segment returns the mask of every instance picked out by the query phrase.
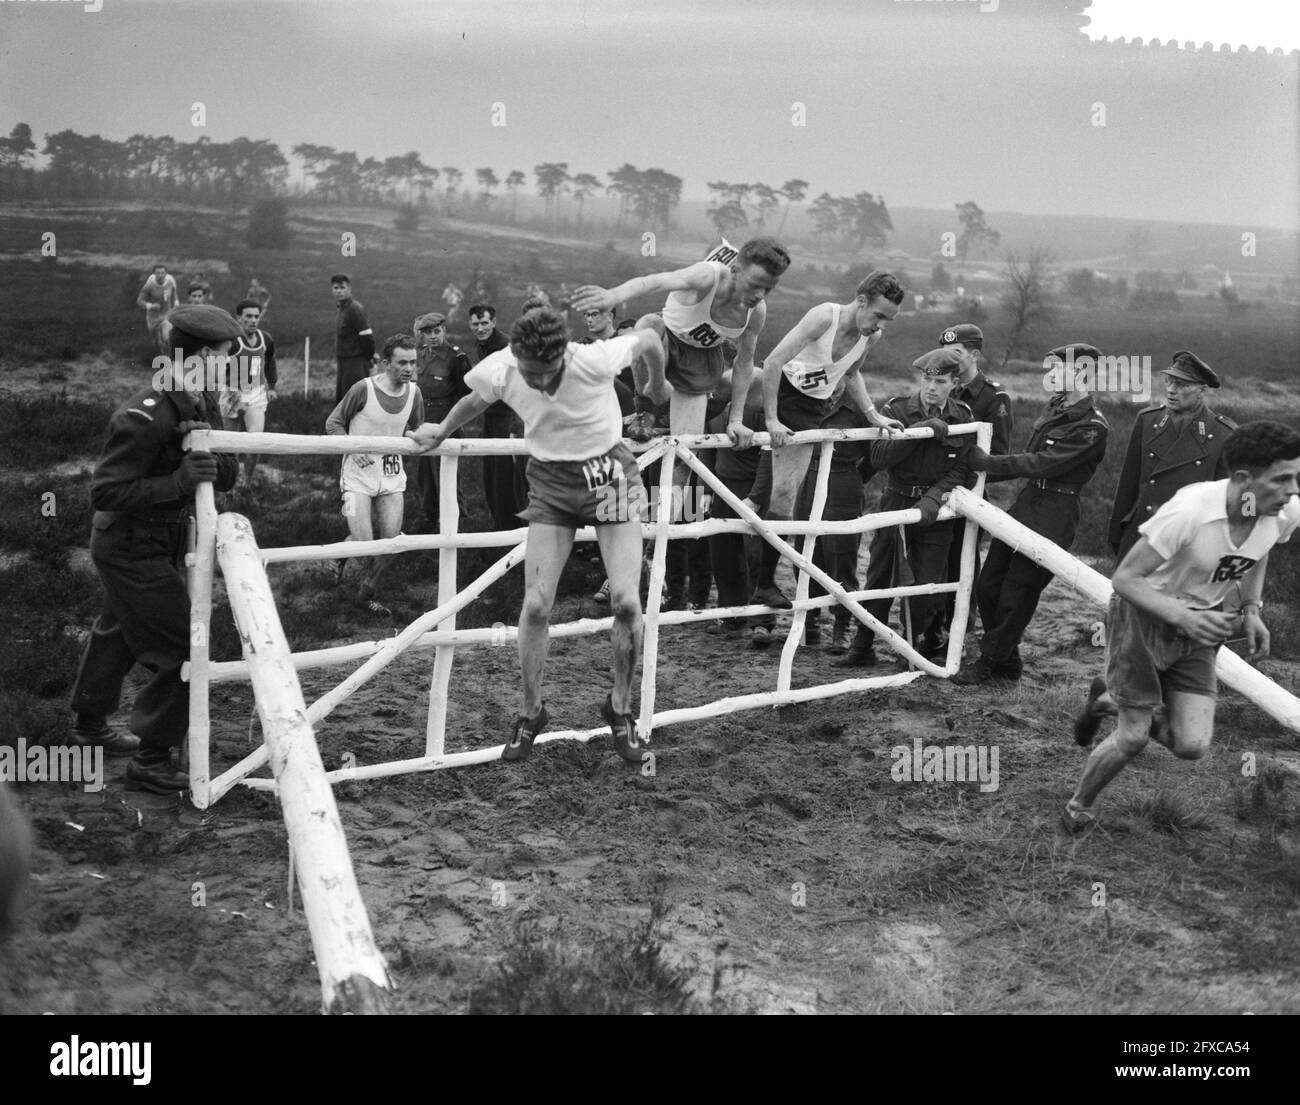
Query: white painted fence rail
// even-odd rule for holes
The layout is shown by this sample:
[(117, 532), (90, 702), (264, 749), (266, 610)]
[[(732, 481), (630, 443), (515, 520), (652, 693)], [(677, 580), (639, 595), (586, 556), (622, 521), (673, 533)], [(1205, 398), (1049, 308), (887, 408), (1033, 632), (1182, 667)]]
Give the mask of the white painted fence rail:
[(247, 519), (240, 514), (222, 514), (217, 521), (216, 550), (251, 676), (257, 708), (276, 784), (321, 982), (324, 1009), (328, 1013), (386, 1013), (390, 986), (385, 963), (375, 944), (365, 908), (358, 889), (336, 803), (321, 760), (301, 690), (268, 581)]

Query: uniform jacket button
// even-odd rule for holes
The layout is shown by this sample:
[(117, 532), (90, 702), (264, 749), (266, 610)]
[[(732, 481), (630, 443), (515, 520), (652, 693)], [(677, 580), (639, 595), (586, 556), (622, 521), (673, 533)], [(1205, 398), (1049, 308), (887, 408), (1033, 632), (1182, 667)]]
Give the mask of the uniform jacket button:
[(1200, 466), (1202, 462), (1198, 459), (1195, 463), (1196, 466)]

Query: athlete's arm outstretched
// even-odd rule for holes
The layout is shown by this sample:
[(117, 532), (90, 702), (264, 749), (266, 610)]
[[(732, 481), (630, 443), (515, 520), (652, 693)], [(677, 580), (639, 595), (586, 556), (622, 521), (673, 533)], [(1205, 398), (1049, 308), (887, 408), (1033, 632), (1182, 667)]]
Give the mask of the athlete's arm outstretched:
[(577, 312), (589, 310), (610, 310), (627, 301), (658, 292), (695, 291), (699, 295), (705, 295), (714, 287), (715, 271), (711, 262), (701, 261), (681, 269), (649, 274), (634, 278), (608, 290), (594, 285), (579, 285), (570, 306)]
[(449, 437), (462, 426), (485, 412), (491, 404), (471, 393), (458, 401), (441, 423), (425, 423), (415, 430), (406, 431), (405, 436), (415, 441), (419, 447), (419, 453), (426, 454), (433, 452)]

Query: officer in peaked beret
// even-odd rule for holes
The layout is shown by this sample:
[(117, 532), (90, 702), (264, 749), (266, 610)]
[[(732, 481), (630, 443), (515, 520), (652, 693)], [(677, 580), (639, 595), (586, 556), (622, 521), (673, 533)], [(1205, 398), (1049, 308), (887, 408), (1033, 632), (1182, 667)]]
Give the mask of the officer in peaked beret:
[(1139, 538), (1138, 528), (1181, 488), (1191, 483), (1224, 479), (1230, 475), (1222, 454), (1225, 441), (1236, 423), (1211, 409), (1205, 402), (1205, 390), (1220, 388), (1220, 378), (1205, 362), (1188, 350), (1175, 353), (1169, 367), (1163, 371), (1165, 399), (1141, 410), (1134, 423), (1117, 485), (1109, 525), (1109, 541), (1119, 563)]
[[(189, 685), (181, 679), (181, 667), (190, 655), (190, 604), (183, 572), (187, 521), (199, 483), (212, 482), (218, 491), (232, 488), (238, 471), (238, 456), (182, 450), (185, 433), (221, 423), (214, 387), (225, 375), (227, 354), (243, 330), (231, 314), (212, 305), (183, 305), (169, 315), (175, 360), (160, 359), (151, 385), (133, 394), (111, 417), (105, 448), (92, 476), (91, 502), (94, 509), (90, 553), (106, 595), (82, 657), (70, 701), (76, 717), (71, 740), (77, 745), (103, 747), (108, 755), (134, 755), (126, 768), (127, 787), (166, 794), (187, 788), (189, 779), (172, 764), (171, 750), (180, 746), (188, 729)], [(124, 676), (138, 663), (150, 676), (134, 701), (129, 733), (116, 733), (106, 722), (119, 703)]]

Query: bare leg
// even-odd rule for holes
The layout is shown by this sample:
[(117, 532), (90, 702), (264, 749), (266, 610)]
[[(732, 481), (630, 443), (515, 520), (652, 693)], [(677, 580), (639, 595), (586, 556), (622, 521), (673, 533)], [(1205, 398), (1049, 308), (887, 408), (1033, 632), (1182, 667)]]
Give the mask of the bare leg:
[(1172, 691), (1167, 694), (1167, 703), (1169, 710), (1169, 732), (1172, 739), (1170, 744), (1166, 745), (1178, 758), (1193, 760), (1203, 757), (1208, 750), (1213, 736), (1215, 701), (1213, 697), (1185, 692)]
[[(343, 494), (343, 506), (342, 511), (348, 526), (350, 539), (356, 541), (367, 541), (373, 539), (372, 516), (372, 498), (360, 492), (350, 491)], [(364, 558), (361, 563), (363, 573), (368, 566)]]
[[(264, 430), (266, 412), (264, 407), (250, 407), (244, 413), (243, 418), (245, 430), (250, 433), (259, 433)], [(255, 454), (246, 454), (244, 458), (246, 486), (252, 487), (254, 476), (260, 457)]]
[(525, 593), (519, 622), (518, 643), (522, 682), (522, 715), (530, 719), (536, 717), (542, 705), (542, 676), (549, 643), (549, 619), (554, 600), (556, 584), (571, 551), (574, 539), (574, 530), (568, 527), (532, 522), (529, 527), (525, 564)]
[(1134, 758), (1142, 752), (1148, 742), (1153, 709), (1120, 706), (1117, 729), (1091, 752), (1076, 790), (1068, 804), (1069, 809), (1076, 812), (1088, 810), (1104, 787)]
[(596, 534), (610, 586), (611, 608), (614, 620), (611, 634), (614, 684), (610, 702), (616, 714), (631, 714), (632, 682), (638, 661), (642, 631), (642, 615), (639, 597), (639, 584), (641, 564), (641, 539), (639, 525), (632, 521), (596, 527)]
[[(377, 536), (381, 538), (395, 537), (400, 532), (403, 518), (404, 495), (398, 491), (379, 496), (373, 500), (375, 511), (375, 525), (378, 531)], [(378, 590), (380, 581), (391, 560), (391, 556), (374, 556), (368, 583), (370, 596)]]

